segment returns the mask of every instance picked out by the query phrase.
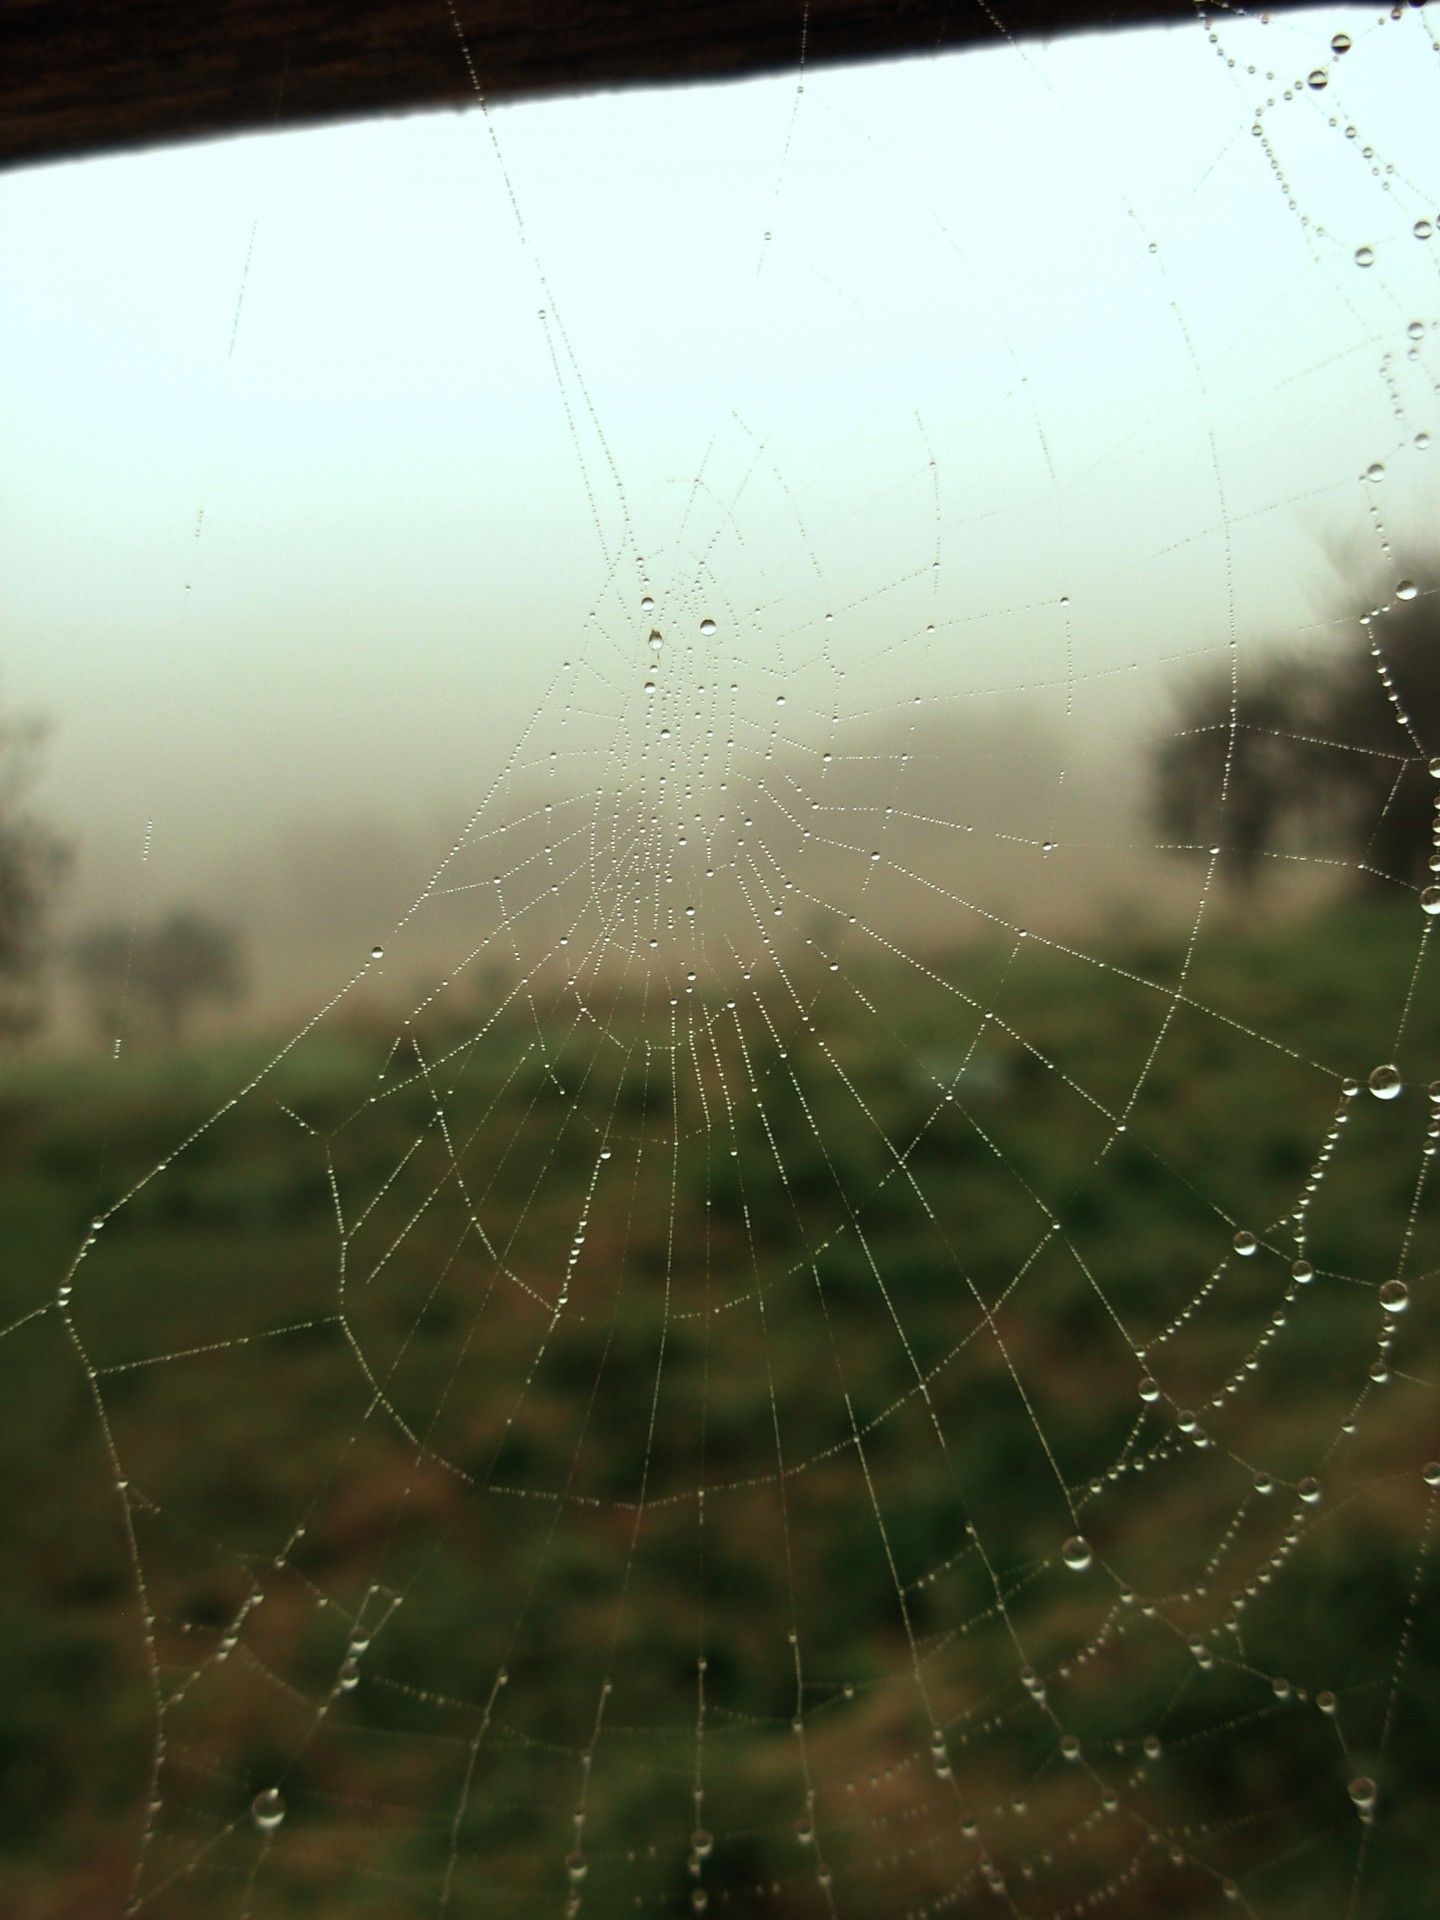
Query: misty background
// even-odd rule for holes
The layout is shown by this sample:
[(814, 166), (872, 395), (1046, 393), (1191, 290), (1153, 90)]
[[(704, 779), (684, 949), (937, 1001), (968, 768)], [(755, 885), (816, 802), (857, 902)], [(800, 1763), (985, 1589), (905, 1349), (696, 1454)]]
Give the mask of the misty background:
[[(749, 81), (382, 121), (33, 169), (0, 179), (0, 404), (10, 456), (0, 480), (0, 704), (52, 726), (35, 805), (74, 846), (61, 933), (193, 907), (244, 935), (252, 1015), (298, 1018), (368, 965), (368, 991), (412, 994), (477, 950), (528, 966), (603, 883), (638, 895), (637, 873), (686, 886), (675, 821), (703, 815), (706, 852), (729, 876), (701, 913), (714, 970), (755, 960), (757, 909), (734, 844), (751, 807), (750, 853), (802, 882), (783, 937), (813, 944), (863, 905), (902, 943), (962, 939), (982, 921), (1087, 930), (1115, 912), (1194, 915), (1200, 867), (1160, 853), (1144, 810), (1147, 743), (1168, 727), (1187, 674), (1236, 648), (1240, 679), (1274, 641), (1327, 652), (1353, 638), (1349, 586), (1433, 523), (1435, 254), (1417, 181), (1433, 129), (1424, 63), (1404, 56), (1418, 21), (1359, 23), (1350, 9), (1233, 26), (1207, 62), (1192, 26)], [(648, 935), (632, 913), (620, 947), (645, 963)]]

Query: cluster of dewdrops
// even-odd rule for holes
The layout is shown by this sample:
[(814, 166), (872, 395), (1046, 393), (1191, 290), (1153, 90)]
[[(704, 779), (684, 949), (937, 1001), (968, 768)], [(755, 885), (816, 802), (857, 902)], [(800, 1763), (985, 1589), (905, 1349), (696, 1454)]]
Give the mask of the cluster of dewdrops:
[[(1306, 1215), (1362, 1084), (1348, 1078), (1342, 1083), (1340, 1104), (1293, 1215), (1297, 1252), (1285, 1301), (1292, 1302), (1299, 1287), (1310, 1284), (1316, 1271), (1304, 1252)], [(1409, 1306), (1409, 1288), (1397, 1276), (1382, 1283), (1376, 1291), (1382, 1318), (1376, 1356), (1368, 1370), (1369, 1381), (1378, 1388), (1391, 1378), (1389, 1357), (1397, 1321)], [(1389, 1104), (1404, 1091), (1403, 1075), (1393, 1063), (1386, 1063), (1373, 1068), (1366, 1083), (1373, 1098)], [(1259, 1366), (1260, 1351), (1286, 1323), (1284, 1308), (1273, 1314), (1270, 1326), (1243, 1367), (1210, 1404), (1218, 1406), (1226, 1395), (1237, 1391), (1247, 1373)], [(1079, 1533), (1063, 1541), (1060, 1560), (1071, 1572), (1082, 1573), (1091, 1567), (1094, 1557), (1090, 1542)], [(1363, 1774), (1349, 1782), (1348, 1794), (1363, 1821), (1372, 1820), (1378, 1797), (1377, 1783)], [(1422, 1155), (1429, 1161), (1440, 1149), (1440, 1079), (1427, 1087), (1430, 1110)], [(1315, 1508), (1324, 1499), (1320, 1481), (1311, 1474), (1296, 1481), (1294, 1491), (1302, 1507)], [(1180, 1409), (1176, 1416), (1177, 1427), (1200, 1447), (1210, 1444), (1194, 1412)], [(1240, 1258), (1253, 1258), (1261, 1243), (1250, 1229), (1239, 1228), (1232, 1239), (1233, 1250)], [(1140, 1401), (1152, 1406), (1163, 1397), (1159, 1383), (1148, 1374), (1139, 1382)], [(1192, 1636), (1191, 1646), (1200, 1666), (1212, 1665), (1213, 1657), (1202, 1635)], [(1440, 1460), (1426, 1462), (1421, 1473), (1426, 1487), (1440, 1490)], [(1272, 1476), (1262, 1472), (1255, 1477), (1255, 1491), (1265, 1497), (1276, 1491)], [(1293, 1527), (1269, 1571), (1275, 1572), (1300, 1535)], [(1328, 1715), (1337, 1711), (1334, 1693), (1320, 1692), (1315, 1703)], [(1276, 1692), (1289, 1691), (1289, 1682), (1277, 1681)], [(1439, 760), (1430, 769), (1440, 779)]]

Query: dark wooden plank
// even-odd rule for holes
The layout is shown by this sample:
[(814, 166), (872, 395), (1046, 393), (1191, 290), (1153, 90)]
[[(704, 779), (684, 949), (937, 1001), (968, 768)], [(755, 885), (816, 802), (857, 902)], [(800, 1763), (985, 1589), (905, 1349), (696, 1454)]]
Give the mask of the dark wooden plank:
[(35, 0), (0, 0), (0, 166), (131, 146), (475, 102), (477, 80), (489, 100), (649, 83), (708, 79), (801, 68), (802, 40), (809, 65), (1151, 22), (1197, 18), (1189, 0), (1119, 0), (1107, 7), (1066, 4), (1064, 0), (1012, 0), (997, 13), (983, 0), (812, 0), (807, 12), (800, 0), (453, 0), (395, 0)]

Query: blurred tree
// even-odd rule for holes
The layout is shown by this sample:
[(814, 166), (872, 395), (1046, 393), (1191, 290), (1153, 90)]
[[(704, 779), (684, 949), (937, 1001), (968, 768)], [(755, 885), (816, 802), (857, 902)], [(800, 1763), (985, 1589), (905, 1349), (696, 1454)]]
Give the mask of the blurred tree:
[(1269, 854), (1299, 853), (1350, 864), (1358, 881), (1430, 885), (1433, 811), (1440, 789), (1429, 776), (1430, 758), (1440, 753), (1440, 559), (1401, 582), (1376, 618), (1377, 600), (1352, 607), (1345, 621), (1356, 633), (1355, 643), (1320, 658), (1277, 652), (1251, 668), (1244, 659), (1233, 690), (1228, 666), (1192, 681), (1180, 696), (1179, 728), (1157, 744), (1151, 761), (1154, 825), (1168, 839), (1224, 848), (1221, 872), (1243, 885), (1254, 885)]
[(46, 953), (48, 920), (53, 898), (70, 855), (66, 844), (29, 814), (23, 802), (35, 775), (44, 728), (34, 722), (0, 722), (0, 1039), (24, 1037), (39, 1025), (42, 1015), (41, 982)]
[(239, 935), (232, 929), (192, 911), (176, 910), (152, 927), (132, 930), (112, 923), (94, 927), (76, 940), (71, 950), (71, 966), (103, 1035), (116, 1035), (129, 1009), (173, 1042), (179, 1039), (193, 1011), (203, 1003), (231, 1004), (244, 994), (245, 976)]

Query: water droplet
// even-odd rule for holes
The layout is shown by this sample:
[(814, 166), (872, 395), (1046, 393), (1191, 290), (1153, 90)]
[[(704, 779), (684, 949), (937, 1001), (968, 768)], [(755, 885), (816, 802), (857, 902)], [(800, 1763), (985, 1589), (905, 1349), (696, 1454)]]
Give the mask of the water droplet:
[(1262, 1473), (1257, 1476), (1254, 1482), (1255, 1491), (1262, 1496), (1267, 1496), (1273, 1493), (1274, 1485), (1273, 1481), (1269, 1475)]
[(1372, 483), (1377, 484), (1383, 482), (1386, 476), (1386, 470), (1381, 462), (1372, 462), (1367, 468), (1364, 477)]
[(1252, 1232), (1242, 1229), (1235, 1234), (1233, 1244), (1235, 1252), (1243, 1257), (1248, 1257), (1253, 1255), (1257, 1249), (1258, 1243), (1256, 1237)]
[(1408, 1289), (1405, 1283), (1397, 1278), (1384, 1283), (1379, 1290), (1379, 1301), (1386, 1314), (1397, 1315), (1405, 1311), (1409, 1303)]
[(1308, 85), (1313, 90), (1323, 90), (1328, 84), (1328, 75), (1324, 69), (1318, 68), (1311, 71), (1308, 77)]
[(642, 611), (647, 613), (652, 611), (655, 603), (653, 597), (647, 594), (640, 600), (640, 607)]
[(663, 648), (663, 638), (658, 630), (652, 630), (649, 636), (649, 646), (651, 650), (658, 653)]
[(808, 1816), (803, 1816), (795, 1822), (795, 1832), (797, 1841), (803, 1846), (808, 1846), (813, 1842), (814, 1836), (813, 1826)]
[(1415, 222), (1412, 230), (1416, 238), (1426, 242), (1434, 236), (1434, 226), (1430, 220), (1422, 217)]
[(1078, 1762), (1081, 1755), (1081, 1744), (1078, 1738), (1072, 1734), (1067, 1734), (1061, 1739), (1060, 1750), (1062, 1755), (1068, 1762)]
[(1440, 1487), (1440, 1461), (1427, 1463), (1422, 1470), (1422, 1477), (1426, 1485), (1433, 1487)]
[(377, 961), (383, 958), (383, 947), (376, 945), (371, 948), (371, 959)]
[(1154, 1760), (1159, 1758), (1162, 1750), (1161, 1742), (1155, 1734), (1145, 1736), (1143, 1743), (1143, 1751), (1147, 1759)]
[(278, 1828), (285, 1818), (286, 1808), (283, 1797), (276, 1788), (269, 1788), (261, 1791), (255, 1795), (251, 1807), (252, 1820), (259, 1830), (268, 1833)]
[(1312, 1476), (1306, 1476), (1297, 1483), (1296, 1492), (1302, 1503), (1313, 1506), (1319, 1504), (1322, 1498), (1322, 1490), (1317, 1480)]
[(1348, 1792), (1351, 1800), (1362, 1813), (1372, 1811), (1378, 1796), (1378, 1789), (1374, 1780), (1368, 1776), (1359, 1776), (1349, 1781)]
[(1140, 1399), (1147, 1404), (1153, 1403), (1160, 1398), (1160, 1389), (1157, 1382), (1147, 1376), (1139, 1382), (1138, 1391)]
[(1069, 1538), (1064, 1542), (1061, 1551), (1063, 1561), (1066, 1567), (1073, 1571), (1083, 1571), (1092, 1564), (1092, 1550), (1089, 1543), (1084, 1537), (1077, 1535)]
[(1314, 1271), (1312, 1264), (1306, 1259), (1302, 1257), (1295, 1260), (1292, 1264), (1291, 1272), (1294, 1279), (1301, 1284), (1307, 1284), (1313, 1279)]
[(1323, 1689), (1315, 1696), (1315, 1704), (1320, 1711), (1328, 1715), (1333, 1715), (1337, 1709), (1337, 1702), (1335, 1694), (1330, 1689)]
[(1369, 245), (1363, 245), (1356, 249), (1354, 257), (1356, 265), (1362, 268), (1368, 268), (1374, 264), (1375, 256), (1374, 251)]
[(712, 1853), (714, 1844), (713, 1834), (708, 1830), (697, 1828), (691, 1835), (691, 1849), (697, 1858), (704, 1859)]
[(708, 1907), (709, 1896), (707, 1891), (702, 1887), (697, 1887), (692, 1890), (691, 1899), (692, 1909), (698, 1913), (703, 1913)]
[(1376, 1066), (1369, 1076), (1368, 1083), (1371, 1092), (1378, 1099), (1387, 1101), (1395, 1099), (1403, 1090), (1403, 1079), (1398, 1069), (1392, 1064)]
[(1403, 601), (1412, 601), (1418, 596), (1418, 589), (1415, 583), (1409, 579), (1404, 579), (1397, 583), (1395, 591), (1397, 598)]
[(588, 1860), (582, 1851), (576, 1849), (567, 1854), (564, 1865), (571, 1882), (578, 1882), (583, 1879), (588, 1871)]
[(1330, 43), (1332, 52), (1337, 56), (1342, 56), (1350, 50), (1352, 43), (1349, 35), (1343, 32), (1338, 32), (1333, 35)]
[(1440, 886), (1433, 885), (1424, 889), (1420, 896), (1420, 903), (1423, 911), (1430, 916), (1440, 915)]
[(702, 635), (707, 637), (714, 634), (717, 629), (716, 623), (713, 618), (708, 617), (701, 620), (699, 630)]

